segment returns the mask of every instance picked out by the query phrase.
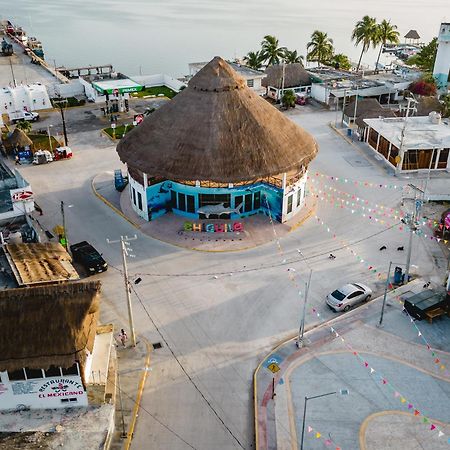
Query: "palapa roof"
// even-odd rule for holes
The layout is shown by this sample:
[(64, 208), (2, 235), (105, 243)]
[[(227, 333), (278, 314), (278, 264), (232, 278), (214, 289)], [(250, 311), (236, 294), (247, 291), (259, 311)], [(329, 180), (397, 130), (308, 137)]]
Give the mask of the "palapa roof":
[(420, 97), (419, 102), (417, 106), (417, 116), (424, 116), (429, 114), (434, 111), (437, 112), (441, 113), (443, 109), (443, 106), (439, 100), (435, 97)]
[(420, 39), (420, 36), (416, 30), (410, 30), (404, 37), (407, 39), (411, 39), (415, 40)]
[(72, 258), (62, 246), (60, 243), (33, 243), (29, 244), (9, 244), (5, 246), (5, 254), (13, 272), (19, 285), (25, 285), (38, 284), (79, 279), (79, 276), (72, 264)]
[(120, 159), (130, 167), (151, 175), (176, 180), (205, 180), (221, 182), (239, 182), (281, 173), (294, 169), (299, 170), (313, 159), (317, 152), (317, 144), (311, 135), (299, 127), (270, 104), (248, 88), (245, 81), (221, 57), (216, 57), (191, 79), (188, 86), (169, 102), (144, 119), (143, 123), (127, 134), (118, 144), (117, 149)]
[(99, 281), (82, 282), (78, 281), (37, 287), (29, 287), (13, 289), (0, 290), (0, 371), (13, 371), (23, 367), (48, 369), (51, 364), (67, 368), (73, 365), (74, 361), (78, 360), (82, 368), (86, 358), (86, 350), (92, 352), (94, 342), (99, 311), (99, 294), (101, 285)]
[[(364, 119), (372, 118), (385, 117), (396, 117), (394, 111), (382, 107), (378, 100), (371, 98), (366, 98), (364, 99), (358, 99), (358, 103), (356, 105), (356, 124), (361, 127), (365, 127), (368, 126), (364, 123)], [(344, 107), (344, 114), (349, 117), (354, 117), (355, 111), (355, 102), (354, 100)]]
[(310, 85), (311, 83), (311, 76), (305, 69), (301, 63), (295, 63), (291, 64), (281, 64), (268, 66), (265, 71), (267, 76), (262, 81), (262, 85), (266, 87), (271, 86), (280, 89), (283, 85), (283, 65), (284, 67), (284, 88), (287, 88)]
[(15, 147), (20, 147), (31, 146), (32, 142), (30, 138), (21, 130), (16, 128), (13, 133), (9, 136), (7, 140), (10, 146)]

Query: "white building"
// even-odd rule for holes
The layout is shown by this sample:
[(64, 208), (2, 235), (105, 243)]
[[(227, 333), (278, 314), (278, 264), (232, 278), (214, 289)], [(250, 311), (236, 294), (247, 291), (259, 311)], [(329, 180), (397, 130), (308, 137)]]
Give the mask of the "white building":
[(51, 102), (45, 86), (40, 84), (32, 84), (30, 85), (20, 85), (16, 87), (6, 87), (0, 88), (0, 114), (6, 114), (12, 112), (25, 110), (30, 111), (35, 111), (52, 108)]
[[(246, 80), (247, 87), (248, 87), (257, 93), (257, 94), (262, 96), (266, 94), (266, 88), (263, 86), (262, 81), (267, 75), (265, 73), (255, 70), (244, 65), (231, 62), (227, 63), (241, 76)], [(196, 63), (189, 63), (189, 78), (191, 78), (199, 71), (209, 63), (207, 62), (200, 62)]]
[(436, 80), (440, 93), (447, 93), (449, 89), (450, 77), (450, 23), (441, 23), (438, 39), (438, 48), (433, 73), (433, 75)]
[(364, 119), (367, 126), (365, 130), (364, 139), (374, 151), (383, 156), (389, 165), (398, 172), (425, 171), (450, 171), (450, 126), (442, 122), (439, 113), (430, 113), (430, 116), (388, 118), (380, 119)]
[[(14, 246), (5, 246), (13, 249), (12, 255), (8, 256), (11, 271), (28, 283), (27, 287), (0, 290), (0, 310), (3, 336), (0, 340), (0, 410), (47, 409), (74, 407), (83, 407), (115, 401), (115, 382), (113, 334), (112, 326), (97, 327), (100, 285), (99, 281), (79, 282), (65, 282), (42, 286), (33, 286), (39, 284), (38, 275), (43, 274), (42, 255), (23, 247), (28, 244), (21, 244), (14, 258)], [(68, 259), (56, 259), (57, 271), (52, 265), (47, 265), (58, 278), (70, 266)], [(34, 280), (23, 279), (25, 273), (18, 258), (18, 254), (27, 256), (26, 262), (34, 270)], [(60, 256), (64, 249), (58, 244), (62, 251), (50, 249), (50, 254)], [(42, 246), (46, 244), (30, 244)]]

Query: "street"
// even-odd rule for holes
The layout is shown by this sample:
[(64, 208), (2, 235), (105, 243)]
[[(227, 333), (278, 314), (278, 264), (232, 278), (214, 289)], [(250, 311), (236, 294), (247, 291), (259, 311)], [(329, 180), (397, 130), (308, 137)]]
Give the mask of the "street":
[[(68, 113), (69, 144), (75, 153), (73, 159), (40, 166), (21, 166), (20, 172), (30, 183), (44, 214), (39, 220), (49, 231), (60, 222), (60, 200), (71, 207), (65, 209), (69, 243), (87, 240), (99, 250), (110, 265), (108, 272), (97, 276), (103, 283), (101, 321), (129, 329), (122, 273), (120, 247), (106, 241), (136, 234), (138, 239), (130, 244), (135, 257), (128, 260), (130, 279), (142, 278), (142, 282), (133, 286), (133, 303), (136, 333), (163, 347), (152, 352), (150, 373), (144, 393), (132, 447), (174, 450), (192, 448), (200, 450), (254, 448), (253, 399), (252, 375), (260, 360), (280, 341), (294, 334), (298, 330), (305, 281), (311, 268), (313, 272), (308, 301), (321, 314), (321, 321), (337, 317), (325, 304), (325, 295), (348, 282), (362, 282), (371, 287), (376, 297), (383, 292), (389, 261), (405, 263), (406, 252), (397, 251), (397, 247), (407, 247), (408, 233), (394, 211), (401, 210), (402, 190), (391, 185), (403, 186), (412, 180), (396, 178), (386, 172), (376, 159), (342, 139), (329, 125), (336, 115), (311, 106), (289, 113), (292, 119), (314, 135), (320, 146), (319, 154), (310, 167), (310, 190), (328, 191), (333, 198), (320, 193), (317, 214), (280, 241), (280, 252), (275, 241), (243, 252), (215, 253), (189, 251), (146, 237), (93, 195), (91, 181), (99, 173), (125, 167), (119, 161), (112, 142), (100, 133), (98, 124), (103, 122), (87, 108)], [(446, 263), (436, 241), (413, 235), (412, 273), (439, 284), (445, 272)], [(57, 122), (58, 112), (35, 127)], [(308, 316), (306, 326), (311, 327), (319, 319)], [(350, 199), (351, 204), (335, 207), (341, 199)], [(367, 213), (361, 208), (370, 206), (379, 212)], [(351, 180), (345, 184), (328, 177)], [(367, 181), (378, 186), (364, 186)], [(327, 257), (331, 253), (337, 257), (332, 260)]]

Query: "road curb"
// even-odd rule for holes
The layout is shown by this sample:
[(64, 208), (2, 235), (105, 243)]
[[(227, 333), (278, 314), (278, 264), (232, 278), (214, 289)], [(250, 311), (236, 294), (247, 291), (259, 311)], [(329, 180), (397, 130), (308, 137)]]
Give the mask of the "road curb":
[(134, 408), (132, 414), (132, 419), (127, 433), (127, 437), (123, 449), (126, 450), (130, 450), (131, 444), (133, 438), (139, 410), (145, 384), (148, 375), (148, 371), (150, 363), (150, 357), (152, 348), (146, 338), (141, 337), (145, 342), (147, 349), (147, 353), (146, 360), (144, 368), (139, 384), (137, 396), (134, 402)]
[(95, 180), (96, 176), (92, 179), (91, 184), (91, 186), (92, 190), (97, 198), (98, 198), (115, 212), (123, 218), (137, 229), (139, 230), (140, 226), (124, 215), (122, 211), (121, 211), (105, 198), (105, 197), (98, 193), (95, 186)]
[[(262, 366), (265, 361), (280, 348), (297, 338), (298, 332), (280, 342), (269, 352), (261, 359), (254, 372), (253, 377), (254, 413), (255, 435), (255, 449), (260, 450), (259, 444), (259, 438), (258, 415), (259, 411), (258, 404), (258, 397), (257, 393), (258, 383), (257, 377)], [(324, 322), (322, 322), (305, 329), (304, 337), (322, 328), (325, 328), (341, 320), (346, 319), (358, 313), (360, 308), (358, 307), (344, 314)], [(408, 284), (397, 287), (387, 293), (390, 294), (394, 293), (399, 289), (409, 285)], [(368, 303), (372, 304), (383, 299), (383, 295), (381, 295)], [(367, 308), (368, 304), (364, 304)]]

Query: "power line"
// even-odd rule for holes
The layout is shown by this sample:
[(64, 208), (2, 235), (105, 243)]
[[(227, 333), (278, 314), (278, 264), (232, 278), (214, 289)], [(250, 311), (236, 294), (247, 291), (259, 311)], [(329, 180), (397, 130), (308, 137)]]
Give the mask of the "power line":
[[(245, 268), (232, 271), (214, 272), (192, 273), (150, 273), (138, 272), (133, 275), (135, 276), (171, 277), (199, 277), (210, 276), (229, 275), (230, 272), (237, 273), (245, 273), (259, 271), (287, 265), (297, 262), (300, 262), (314, 259), (322, 256), (327, 255), (331, 252), (340, 250), (349, 246), (355, 245), (384, 233), (398, 226), (402, 222), (399, 222), (392, 225), (391, 226), (373, 234), (342, 246), (333, 248), (329, 250), (313, 255), (306, 257), (302, 256), (288, 260), (284, 260), (281, 262), (271, 264), (261, 267)], [(111, 266), (117, 270), (120, 271), (117, 267)]]
[(205, 396), (191, 376), (189, 374), (179, 359), (175, 354), (168, 342), (155, 322), (149, 313), (145, 305), (133, 285), (130, 284), (130, 286), (144, 310), (148, 318), (163, 341), (177, 363), (183, 372), (210, 409), (232, 437), (243, 450), (245, 450), (245, 448), (238, 438), (235, 435), (232, 431), (225, 423), (209, 400)]

